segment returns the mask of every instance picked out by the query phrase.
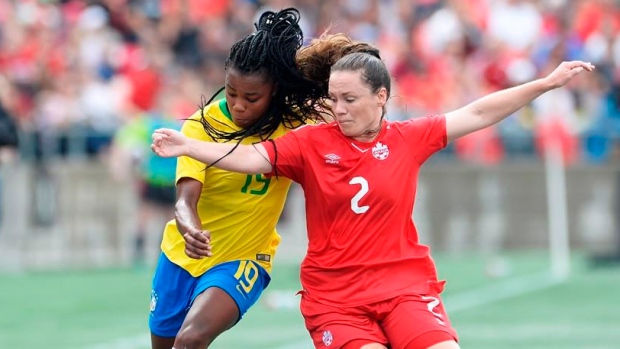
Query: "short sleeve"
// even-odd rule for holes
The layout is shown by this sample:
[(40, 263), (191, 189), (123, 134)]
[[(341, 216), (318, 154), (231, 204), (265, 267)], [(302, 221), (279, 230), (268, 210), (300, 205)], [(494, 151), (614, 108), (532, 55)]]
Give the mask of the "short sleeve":
[(276, 139), (270, 140), (263, 142), (273, 169), (267, 176), (273, 176), (277, 175), (286, 177), (298, 183), (302, 182), (303, 164), (302, 150), (303, 139), (306, 132), (301, 132), (299, 129)]
[[(176, 172), (176, 183), (182, 178), (190, 178), (195, 179), (204, 184), (205, 178), (205, 170), (207, 165), (190, 157), (184, 156), (178, 157)], [(199, 121), (199, 116), (195, 114), (184, 122), (181, 131), (184, 135), (190, 138), (211, 142), (212, 140), (207, 134)]]
[(447, 141), (446, 121), (444, 115), (432, 115), (412, 119), (405, 121), (400, 124), (401, 132), (411, 147), (414, 156), (421, 165), (431, 156), (438, 151), (446, 147)]

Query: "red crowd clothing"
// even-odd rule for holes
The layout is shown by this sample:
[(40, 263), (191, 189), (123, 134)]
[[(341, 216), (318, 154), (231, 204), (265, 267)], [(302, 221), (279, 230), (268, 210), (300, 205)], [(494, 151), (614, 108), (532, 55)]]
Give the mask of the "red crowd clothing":
[(428, 294), (438, 283), (436, 269), (427, 246), (419, 244), (417, 232), (412, 220), (412, 214), (419, 169), (432, 154), (445, 147), (447, 143), (445, 116), (429, 116), (400, 122), (385, 121), (377, 138), (372, 142), (359, 142), (343, 135), (337, 123), (306, 126), (264, 145), (275, 170), (270, 175), (281, 175), (300, 183), (305, 192), (307, 227), (309, 242), (307, 254), (301, 266), (301, 281), (305, 296), (320, 303), (337, 306), (357, 306), (393, 298), (401, 294)]

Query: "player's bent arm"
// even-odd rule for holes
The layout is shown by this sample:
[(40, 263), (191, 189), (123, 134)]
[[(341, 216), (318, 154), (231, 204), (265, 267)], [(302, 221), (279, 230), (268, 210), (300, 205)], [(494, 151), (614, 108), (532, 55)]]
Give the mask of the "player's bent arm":
[(197, 211), (197, 206), (202, 190), (202, 183), (194, 178), (185, 177), (178, 180), (176, 187), (175, 219), (177, 224), (178, 229), (182, 235), (186, 233), (189, 228), (202, 229), (202, 224)]
[(203, 142), (189, 138), (187, 146), (187, 156), (207, 164), (213, 164), (215, 167), (229, 171), (250, 174), (257, 174), (268, 173), (272, 171), (272, 167), (265, 147), (260, 143), (252, 145), (238, 145), (227, 143), (221, 143)]
[(468, 134), (493, 125), (504, 119), (532, 101), (539, 96), (554, 88), (554, 87), (543, 79), (540, 79), (511, 88), (492, 93), (473, 102), (461, 108), (446, 114), (446, 129), (449, 142)]

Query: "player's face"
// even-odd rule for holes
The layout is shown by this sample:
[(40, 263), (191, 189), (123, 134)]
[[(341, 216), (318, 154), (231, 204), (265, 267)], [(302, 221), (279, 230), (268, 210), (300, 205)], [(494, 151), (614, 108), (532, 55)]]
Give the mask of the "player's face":
[(229, 67), (226, 72), (225, 86), (226, 100), (234, 123), (238, 126), (244, 128), (250, 127), (262, 117), (266, 112), (270, 104), (272, 97), (275, 92), (275, 83), (263, 73), (249, 74), (243, 74), (233, 68)]
[(386, 92), (383, 87), (378, 93), (373, 92), (368, 84), (363, 80), (361, 71), (336, 71), (331, 74), (329, 82), (329, 93), (333, 114), (340, 127), (341, 131), (347, 136), (355, 138), (363, 134), (369, 130), (377, 128), (380, 124), (382, 112), (382, 108), (385, 104)]

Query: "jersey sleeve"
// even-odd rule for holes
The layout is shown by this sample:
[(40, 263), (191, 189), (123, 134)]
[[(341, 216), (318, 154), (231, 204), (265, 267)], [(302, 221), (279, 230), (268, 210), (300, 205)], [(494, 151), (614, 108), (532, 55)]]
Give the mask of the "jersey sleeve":
[(402, 122), (402, 131), (404, 136), (411, 147), (414, 156), (421, 165), (432, 155), (443, 148), (447, 145), (447, 138), (446, 121), (444, 115), (432, 115), (412, 119)]
[[(184, 156), (178, 157), (176, 172), (176, 183), (182, 178), (192, 178), (204, 184), (205, 178), (205, 173), (204, 171), (207, 165), (190, 157)], [(202, 125), (199, 121), (200, 117), (199, 111), (184, 122), (181, 131), (187, 137), (203, 141), (212, 142), (211, 138), (206, 133)]]
[(301, 129), (296, 130), (276, 139), (266, 141), (262, 143), (265, 147), (272, 167), (272, 172), (264, 174), (269, 177), (277, 175), (286, 177), (296, 182), (301, 183), (303, 166), (303, 156), (301, 148), (305, 132), (301, 132)]

